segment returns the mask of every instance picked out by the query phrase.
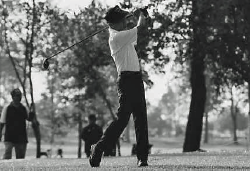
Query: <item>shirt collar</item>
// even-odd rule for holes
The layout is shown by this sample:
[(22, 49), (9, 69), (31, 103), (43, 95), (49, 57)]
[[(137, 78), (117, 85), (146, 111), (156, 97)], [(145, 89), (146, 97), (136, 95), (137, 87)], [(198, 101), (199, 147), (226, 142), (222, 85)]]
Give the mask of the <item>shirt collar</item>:
[(118, 31), (114, 29), (113, 30), (110, 26), (109, 28), (109, 31), (111, 34), (118, 33)]

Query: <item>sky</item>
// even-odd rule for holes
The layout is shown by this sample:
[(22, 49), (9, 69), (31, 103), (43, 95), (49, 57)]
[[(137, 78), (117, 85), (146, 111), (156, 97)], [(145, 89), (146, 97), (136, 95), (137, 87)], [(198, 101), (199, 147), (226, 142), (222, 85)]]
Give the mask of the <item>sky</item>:
[[(150, 79), (154, 82), (154, 86), (150, 89), (146, 91), (146, 99), (154, 106), (156, 106), (164, 93), (167, 91), (168, 83), (169, 85), (171, 77), (170, 79), (168, 72), (166, 73), (168, 74), (162, 75), (150, 74)], [(57, 6), (67, 11), (73, 12), (77, 12), (80, 9), (87, 7), (92, 0), (51, 0), (52, 4)], [(34, 88), (35, 90), (39, 90), (34, 92), (35, 98), (35, 100), (40, 100), (41, 97), (40, 94), (45, 91), (46, 79), (46, 73), (44, 72), (35, 72), (33, 76)], [(104, 5), (113, 6), (123, 1), (120, 0), (100, 0), (98, 1), (104, 4)], [(170, 68), (166, 69), (169, 70), (169, 69)]]

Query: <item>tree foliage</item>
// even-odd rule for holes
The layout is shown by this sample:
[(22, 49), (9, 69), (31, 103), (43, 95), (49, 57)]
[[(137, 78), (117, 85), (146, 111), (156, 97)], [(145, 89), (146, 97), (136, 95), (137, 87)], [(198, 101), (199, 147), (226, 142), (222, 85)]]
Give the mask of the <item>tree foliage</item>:
[(39, 41), (40, 36), (39, 35), (42, 31), (41, 27), (45, 24), (43, 19), (45, 12), (48, 8), (44, 8), (44, 3), (38, 3), (34, 0), (30, 2), (12, 1), (7, 1), (8, 4), (2, 0), (2, 4), (1, 4), (4, 33), (4, 48), (6, 55), (4, 55), (10, 59), (16, 78), (16, 79), (22, 88), (25, 101), (28, 108), (30, 112), (34, 114), (32, 121), (32, 126), (36, 137), (37, 145), (37, 152), (36, 157), (39, 158), (40, 156), (40, 140), (41, 142), (40, 134), (39, 123), (36, 116), (36, 109), (34, 99), (34, 94), (32, 76), (32, 72), (34, 64), (34, 59), (38, 53), (36, 48), (40, 42)]

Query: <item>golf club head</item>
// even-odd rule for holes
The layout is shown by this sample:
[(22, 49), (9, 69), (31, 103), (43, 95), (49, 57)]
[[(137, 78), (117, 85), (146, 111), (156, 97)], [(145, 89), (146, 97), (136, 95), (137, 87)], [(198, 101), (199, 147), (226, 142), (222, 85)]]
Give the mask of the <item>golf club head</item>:
[(43, 62), (43, 68), (47, 70), (49, 67), (49, 60), (46, 58)]

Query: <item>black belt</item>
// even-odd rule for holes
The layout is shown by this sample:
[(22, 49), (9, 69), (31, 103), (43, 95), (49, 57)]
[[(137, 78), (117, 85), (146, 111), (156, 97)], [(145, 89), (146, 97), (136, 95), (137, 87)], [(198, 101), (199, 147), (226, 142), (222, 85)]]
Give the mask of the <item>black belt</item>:
[(123, 76), (136, 75), (141, 75), (141, 72), (139, 71), (122, 71), (119, 75)]

